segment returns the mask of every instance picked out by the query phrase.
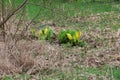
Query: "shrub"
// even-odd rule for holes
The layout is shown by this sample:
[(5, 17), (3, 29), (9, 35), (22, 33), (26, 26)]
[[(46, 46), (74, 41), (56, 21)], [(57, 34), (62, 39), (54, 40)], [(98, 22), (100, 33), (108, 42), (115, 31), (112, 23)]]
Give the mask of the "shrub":
[(54, 34), (53, 30), (48, 27), (46, 27), (44, 28), (39, 30), (33, 29), (31, 29), (31, 31), (32, 35), (38, 37), (39, 40), (47, 40), (52, 41), (52, 37)]
[(67, 38), (66, 32), (67, 31), (63, 30), (62, 31), (58, 33), (58, 40), (60, 44), (62, 43), (66, 43), (70, 40)]
[[(78, 45), (83, 47), (84, 45), (85, 47), (85, 42), (80, 39), (82, 35), (82, 32), (77, 30), (73, 30), (67, 29), (69, 30), (63, 30), (58, 33), (57, 38), (59, 44), (67, 44), (71, 46), (75, 46)], [(48, 41), (52, 42), (56, 40), (56, 35), (53, 31), (53, 30), (48, 27), (44, 28), (40, 30), (36, 31), (38, 30), (32, 29), (31, 30), (31, 34), (32, 32), (33, 36), (37, 37), (39, 40), (50, 40)]]
[(67, 29), (69, 30), (62, 30), (58, 35), (58, 40), (60, 44), (65, 43), (67, 43), (73, 46), (75, 45), (79, 45), (82, 46), (86, 44), (81, 40), (80, 39), (80, 38), (82, 34), (82, 32), (77, 30), (71, 30)]

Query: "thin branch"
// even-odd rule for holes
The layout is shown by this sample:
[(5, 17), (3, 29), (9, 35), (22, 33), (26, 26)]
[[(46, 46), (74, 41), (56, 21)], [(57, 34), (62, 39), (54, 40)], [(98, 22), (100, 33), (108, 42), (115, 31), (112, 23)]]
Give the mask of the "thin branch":
[(31, 20), (29, 24), (26, 25), (27, 28), (39, 15), (40, 13), (40, 10)]
[(26, 27), (22, 30), (21, 35), (21, 36), (25, 37), (23, 35), (28, 29), (28, 28), (31, 24), (39, 15), (40, 11), (31, 19), (31, 20), (27, 25), (26, 23)]
[(12, 16), (24, 6), (28, 0), (25, 0), (23, 3), (10, 13), (7, 17), (8, 18), (3, 19), (5, 20), (0, 23), (0, 27), (9, 20)]
[[(4, 0), (1, 0), (2, 3), (1, 6), (2, 4), (1, 9), (2, 7), (1, 11), (2, 9), (1, 14), (1, 21), (4, 21), (5, 9), (5, 4)], [(5, 29), (4, 24), (2, 26), (1, 24), (3, 38), (3, 39), (5, 43), (5, 31), (4, 33)]]

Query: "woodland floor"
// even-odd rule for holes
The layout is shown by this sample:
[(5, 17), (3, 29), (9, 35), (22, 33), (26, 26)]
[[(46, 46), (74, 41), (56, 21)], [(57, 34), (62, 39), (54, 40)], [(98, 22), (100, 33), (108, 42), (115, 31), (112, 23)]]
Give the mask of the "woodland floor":
[[(57, 43), (49, 43), (48, 41), (30, 40), (23, 40), (25, 39), (20, 40), (15, 44), (11, 41), (8, 42), (9, 48), (5, 50), (5, 45), (1, 40), (0, 45), (0, 74), (2, 79), (4, 75), (4, 80), (22, 80), (20, 79), (27, 80), (119, 80), (120, 78), (120, 29), (118, 28), (117, 30), (113, 30), (110, 24), (107, 25), (107, 26), (101, 29), (102, 28), (96, 28), (89, 26), (86, 31), (83, 31), (82, 40), (83, 40), (87, 43), (85, 47), (73, 46), (75, 47), (68, 47), (64, 45), (60, 45)], [(91, 21), (91, 24), (95, 23), (100, 22), (101, 19), (98, 17), (102, 14), (86, 17), (82, 17), (74, 18), (74, 19), (77, 23), (81, 22), (85, 23), (85, 21), (87, 22)], [(51, 27), (54, 31), (58, 32), (62, 29), (74, 29), (74, 27), (65, 27), (51, 26)], [(120, 16), (118, 13), (117, 18), (115, 15), (114, 18), (120, 20)], [(119, 24), (112, 21), (111, 21), (113, 25)]]

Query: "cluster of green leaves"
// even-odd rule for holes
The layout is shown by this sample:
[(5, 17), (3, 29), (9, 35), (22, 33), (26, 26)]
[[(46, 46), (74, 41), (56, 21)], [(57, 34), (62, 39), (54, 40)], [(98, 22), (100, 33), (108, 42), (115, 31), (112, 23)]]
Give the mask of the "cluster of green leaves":
[(59, 32), (58, 36), (58, 40), (60, 44), (65, 43), (70, 44), (68, 45), (73, 46), (78, 45), (83, 47), (84, 45), (85, 47), (85, 42), (81, 40), (80, 39), (82, 35), (82, 32), (77, 30), (71, 30), (67, 29), (69, 30), (63, 30), (60, 32)]
[(67, 44), (71, 46), (75, 46), (78, 45), (82, 47), (85, 46), (85, 42), (80, 39), (82, 35), (82, 32), (77, 30), (73, 30), (67, 29), (69, 30), (63, 30), (59, 32), (57, 36), (56, 35), (53, 31), (53, 30), (48, 27), (45, 28), (41, 30), (38, 30), (38, 31), (35, 29), (34, 28), (32, 29), (31, 30), (32, 35), (36, 37), (40, 40), (49, 40), (51, 42), (52, 41), (53, 43), (54, 39), (56, 40), (57, 39), (60, 45), (61, 44)]
[(46, 27), (41, 30), (36, 30), (35, 28), (31, 29), (31, 31), (32, 35), (36, 37), (40, 40), (47, 40), (52, 41), (52, 37), (54, 34), (53, 30), (48, 27)]

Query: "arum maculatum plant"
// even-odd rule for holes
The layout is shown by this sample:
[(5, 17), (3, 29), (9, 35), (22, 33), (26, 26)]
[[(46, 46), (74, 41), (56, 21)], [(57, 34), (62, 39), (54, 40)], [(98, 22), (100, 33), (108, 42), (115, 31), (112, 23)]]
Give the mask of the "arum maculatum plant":
[(81, 46), (85, 46), (85, 42), (81, 40), (82, 32), (78, 30), (71, 30), (67, 29), (69, 30), (62, 30), (58, 35), (58, 40), (60, 44), (65, 44), (63, 43), (67, 44), (66, 43), (71, 45), (72, 46), (76, 46), (77, 45)]
[(56, 37), (56, 35), (50, 27), (46, 27), (44, 28), (39, 30), (33, 29), (31, 29), (31, 31), (32, 35), (36, 37), (40, 40), (47, 40), (51, 42), (55, 42), (53, 41), (57, 42), (55, 41), (57, 40), (59, 44), (68, 44), (70, 46), (74, 46), (78, 45), (82, 47), (85, 46), (85, 42), (81, 40), (82, 32), (78, 30), (71, 30), (69, 29), (60, 31)]
[(53, 41), (54, 38), (52, 37), (55, 35), (52, 29), (48, 27), (46, 27), (44, 28), (39, 30), (33, 29), (31, 29), (31, 31), (32, 35), (38, 37), (39, 40), (46, 40)]

